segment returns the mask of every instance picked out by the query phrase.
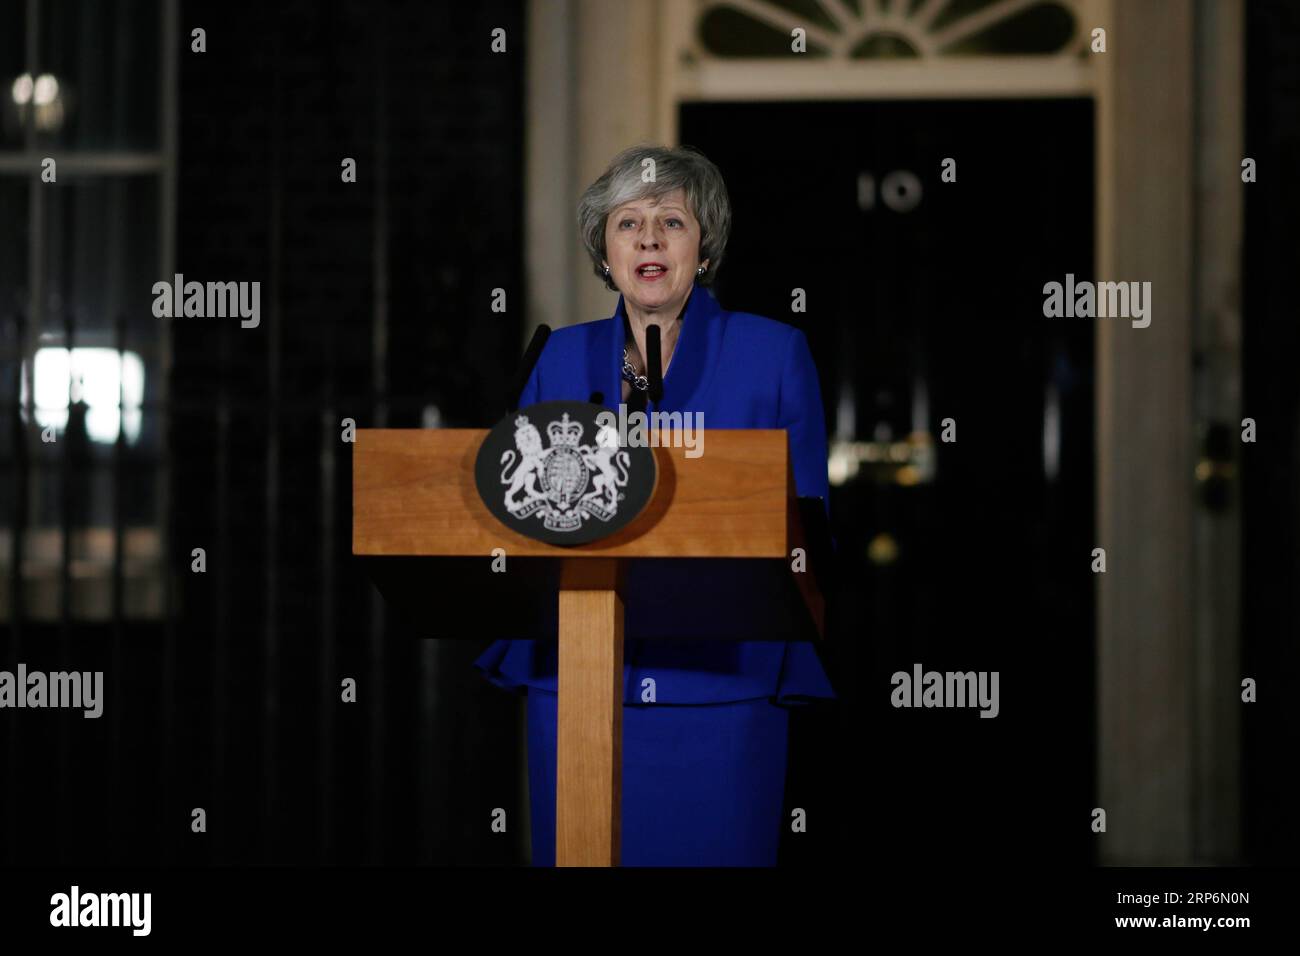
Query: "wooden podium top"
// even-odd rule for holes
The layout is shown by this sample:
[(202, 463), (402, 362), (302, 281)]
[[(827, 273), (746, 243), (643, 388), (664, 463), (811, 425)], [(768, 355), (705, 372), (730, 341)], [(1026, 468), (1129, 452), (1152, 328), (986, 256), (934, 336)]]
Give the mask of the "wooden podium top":
[(637, 519), (616, 534), (584, 545), (553, 546), (516, 533), (497, 520), (481, 502), (474, 480), (475, 459), (486, 429), (359, 429), (356, 433), (353, 473), (353, 554), (376, 556), (484, 557), (500, 546), (512, 557), (617, 558), (787, 558), (798, 534), (790, 505), (795, 491), (785, 430), (706, 430), (700, 457), (686, 458), (686, 449), (666, 442), (654, 449), (659, 479), (651, 502)]

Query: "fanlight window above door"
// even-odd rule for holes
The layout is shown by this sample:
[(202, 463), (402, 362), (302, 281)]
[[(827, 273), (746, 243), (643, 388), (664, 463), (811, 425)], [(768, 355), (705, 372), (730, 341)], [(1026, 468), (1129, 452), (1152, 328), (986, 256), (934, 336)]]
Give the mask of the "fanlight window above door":
[(803, 29), (808, 57), (857, 60), (976, 56), (1065, 56), (1086, 51), (1093, 24), (1083, 22), (1081, 8), (1087, 0), (702, 0), (696, 26), (702, 53), (719, 58), (767, 58), (792, 56), (793, 30)]

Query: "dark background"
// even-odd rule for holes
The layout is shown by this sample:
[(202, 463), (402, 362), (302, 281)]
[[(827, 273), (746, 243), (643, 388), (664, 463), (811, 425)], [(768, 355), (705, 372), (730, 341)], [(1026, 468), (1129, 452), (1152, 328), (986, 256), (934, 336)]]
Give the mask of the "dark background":
[[(486, 642), (422, 642), (397, 627), (350, 551), (350, 454), (339, 425), (420, 427), (432, 406), (444, 426), (485, 426), (498, 418), (523, 337), (523, 4), (297, 2), (251, 5), (186, 0), (180, 22), (208, 30), (208, 53), (180, 58), (178, 270), (191, 277), (262, 281), (262, 323), (175, 321), (166, 424), (151, 451), (96, 464), (126, 491), (160, 462), (165, 467), (166, 563), (177, 570), (163, 622), (37, 624), (20, 614), (0, 632), (0, 668), (105, 670), (105, 718), (36, 711), (3, 712), (2, 863), (524, 863), (528, 857), (519, 701), (487, 685), (469, 665)], [(855, 858), (943, 861), (1024, 858), (1093, 863), (1091, 834), (1067, 823), (1062, 804), (1085, 818), (1094, 801), (1093, 577), (1082, 564), (1067, 572), (1062, 555), (1093, 547), (1092, 324), (1041, 320), (1041, 283), (1091, 271), (1093, 142), (1087, 102), (692, 105), (682, 112), (682, 137), (722, 166), (737, 213), (717, 295), (724, 305), (792, 321), (810, 334), (832, 431), (842, 382), (855, 382), (857, 417), (907, 434), (916, 380), (928, 382), (931, 420), (953, 416), (967, 456), (937, 445), (936, 482), (906, 489), (866, 479), (833, 490), (831, 510), (843, 559), (826, 662), (841, 700), (795, 714), (787, 805), (810, 809), (810, 833), (782, 844), (783, 863), (810, 867)], [(1246, 673), (1271, 676), (1245, 721), (1247, 862), (1285, 862), (1300, 850), (1294, 803), (1300, 564), (1300, 406), (1293, 282), (1297, 262), (1297, 14), (1287, 0), (1248, 3), (1247, 153), (1258, 160), (1262, 181), (1246, 190), (1245, 412), (1290, 439), (1249, 446), (1243, 464)], [(928, 668), (1002, 671), (1001, 716), (900, 711), (888, 707), (889, 675), (918, 661)], [(924, 174), (924, 200), (909, 214), (846, 204), (860, 170), (915, 169), (949, 148), (963, 157), (956, 185)], [(20, 527), (36, 493), (18, 478), (40, 446), (18, 417), (11, 337), (4, 373), (3, 492)], [(1061, 476), (1044, 475), (1040, 437), (1048, 384), (1061, 396)], [(44, 476), (56, 514), (78, 470), (54, 458)], [(789, 315), (789, 273), (808, 277), (809, 313)], [(461, 40), (501, 26), (511, 39), (509, 56)], [(886, 532), (900, 544), (893, 563), (870, 562), (866, 544)], [(0, 228), (11, 233), (24, 205), (0, 192)], [(146, 216), (148, 197), (128, 193), (116, 216)], [(487, 830), (492, 807), (508, 809), (509, 836)], [(359, 703), (339, 704), (341, 678), (358, 679)], [(141, 294), (128, 328), (148, 327), (149, 300)], [(341, 157), (357, 159), (358, 183), (339, 182)], [(190, 833), (191, 808), (207, 809), (208, 834)], [(207, 574), (189, 573), (192, 548), (207, 549)], [(495, 287), (515, 305), (504, 315), (489, 311)], [(996, 193), (964, 184), (996, 180)]]
[(1255, 677), (1261, 689), (1257, 703), (1246, 709), (1243, 722), (1244, 826), (1246, 857), (1253, 862), (1292, 866), (1300, 850), (1300, 819), (1295, 811), (1300, 793), (1300, 764), (1294, 758), (1300, 738), (1300, 615), (1300, 379), (1295, 370), (1300, 354), (1300, 325), (1297, 321), (1295, 282), (1300, 259), (1300, 186), (1291, 172), (1300, 166), (1300, 4), (1270, 1), (1247, 3), (1246, 154), (1274, 171), (1265, 189), (1246, 189), (1243, 261), (1243, 412), (1281, 439), (1242, 445), (1242, 540), (1243, 674)]

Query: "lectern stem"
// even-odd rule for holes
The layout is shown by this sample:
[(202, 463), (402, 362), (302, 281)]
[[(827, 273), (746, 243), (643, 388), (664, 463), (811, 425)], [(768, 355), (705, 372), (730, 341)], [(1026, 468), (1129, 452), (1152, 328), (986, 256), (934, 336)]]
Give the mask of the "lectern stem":
[(559, 598), (556, 866), (615, 866), (620, 862), (620, 843), (624, 611), (619, 560), (594, 559), (566, 559), (562, 565)]

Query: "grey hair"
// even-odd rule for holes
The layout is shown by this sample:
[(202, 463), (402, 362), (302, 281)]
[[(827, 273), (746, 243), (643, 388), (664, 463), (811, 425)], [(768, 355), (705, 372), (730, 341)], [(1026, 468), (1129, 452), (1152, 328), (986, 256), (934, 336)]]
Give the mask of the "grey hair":
[[(578, 206), (579, 231), (585, 248), (592, 261), (595, 273), (611, 291), (619, 291), (601, 265), (606, 258), (605, 228), (609, 214), (623, 204), (645, 198), (657, 198), (683, 188), (689, 208), (701, 225), (700, 260), (709, 260), (709, 267), (696, 281), (701, 285), (710, 285), (722, 258), (731, 227), (731, 207), (725, 184), (718, 168), (699, 151), (689, 146), (673, 148), (641, 144), (622, 151), (613, 159), (604, 173), (584, 191)], [(645, 168), (653, 168), (654, 181), (642, 181)], [(654, 165), (647, 167), (646, 160), (652, 160)]]

